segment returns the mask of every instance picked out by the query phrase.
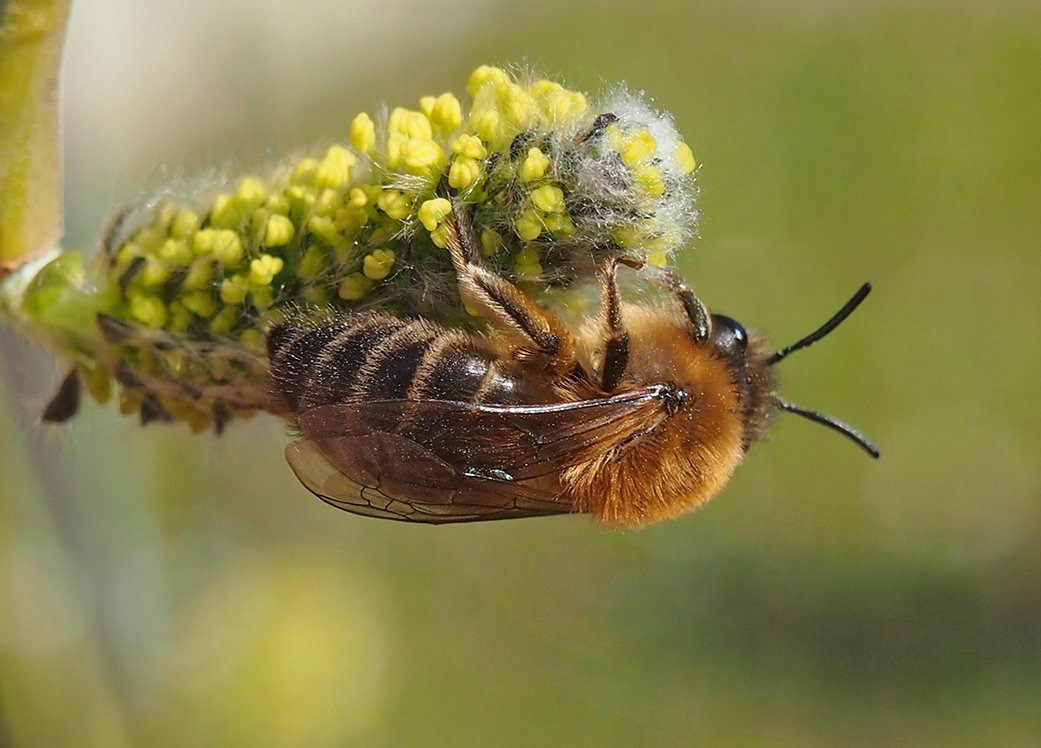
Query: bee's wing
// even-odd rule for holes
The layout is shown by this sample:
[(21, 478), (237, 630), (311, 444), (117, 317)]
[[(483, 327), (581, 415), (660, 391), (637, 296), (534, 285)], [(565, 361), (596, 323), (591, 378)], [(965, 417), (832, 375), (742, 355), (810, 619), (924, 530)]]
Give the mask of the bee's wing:
[[(332, 437), (327, 440), (300, 440), (287, 446), (286, 458), (302, 484), (332, 506), (352, 513), (380, 518), (435, 524), (513, 518), (564, 513), (571, 511), (570, 505), (523, 483), (505, 481), (470, 475), (445, 463), (413, 442), (392, 434), (378, 433), (360, 437)], [(325, 451), (333, 452), (334, 465)]]
[(286, 456), (298, 478), (310, 490), (334, 506), (356, 513), (379, 517), (433, 523), (470, 521), (564, 513), (573, 509), (564, 497), (556, 496), (554, 474), (653, 428), (665, 415), (667, 406), (664, 388), (650, 387), (606, 398), (547, 405), (485, 405), (433, 400), (423, 401), (393, 400), (323, 406), (303, 412), (297, 421), (304, 438), (288, 446)]

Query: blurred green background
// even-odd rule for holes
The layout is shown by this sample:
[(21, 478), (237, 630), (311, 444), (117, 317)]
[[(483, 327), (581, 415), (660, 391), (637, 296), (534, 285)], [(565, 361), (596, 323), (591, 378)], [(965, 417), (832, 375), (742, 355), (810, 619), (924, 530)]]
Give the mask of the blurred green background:
[(701, 162), (703, 235), (680, 264), (708, 303), (786, 344), (824, 320), (864, 279), (875, 282), (874, 295), (831, 339), (785, 363), (786, 392), (794, 401), (846, 417), (879, 442), (884, 457), (875, 464), (839, 437), (799, 419), (782, 416), (721, 496), (696, 515), (639, 532), (608, 532), (579, 517), (443, 528), (413, 527), (339, 514), (302, 490), (282, 460), (283, 428), (271, 419), (235, 426), (221, 439), (136, 424), (95, 406), (61, 430), (36, 425), (59, 374), (45, 354), (4, 329), (0, 402), (0, 744), (21, 746), (238, 745), (324, 746), (1041, 745), (1041, 324), (1041, 6), (1028, 2), (679, 2), (462, 2), (109, 2), (78, 0), (72, 12), (66, 73), (67, 245), (90, 246), (112, 208), (171, 172), (238, 163), (344, 134), (351, 116), (378, 103), (411, 104), (422, 94), (461, 89), (477, 64), (521, 61), (588, 91), (625, 81), (671, 111)]

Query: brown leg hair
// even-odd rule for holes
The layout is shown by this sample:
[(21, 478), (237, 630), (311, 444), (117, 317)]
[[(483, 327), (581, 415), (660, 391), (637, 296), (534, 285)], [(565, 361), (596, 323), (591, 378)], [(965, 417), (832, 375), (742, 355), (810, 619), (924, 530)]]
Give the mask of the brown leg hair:
[(467, 208), (457, 201), (453, 207), (453, 216), (447, 220), (447, 244), (457, 276), (460, 294), (465, 302), (482, 313), (494, 328), (515, 343), (513, 355), (519, 358), (541, 356), (548, 360), (548, 369), (563, 373), (573, 371), (575, 364), (573, 340), (554, 315), (540, 308), (529, 299), (513, 284), (483, 266)]
[(679, 274), (670, 269), (656, 268), (654, 275), (655, 281), (668, 290), (675, 294), (682, 305), (691, 323), (694, 340), (699, 343), (707, 340), (711, 331), (710, 324), (710, 316), (708, 310)]
[(629, 356), (629, 337), (621, 317), (621, 307), (617, 282), (617, 270), (619, 263), (635, 269), (643, 268), (642, 262), (628, 258), (618, 257), (605, 264), (601, 277), (601, 304), (603, 312), (603, 339), (605, 343), (605, 352), (600, 385), (605, 392), (612, 392), (617, 388), (627, 368)]

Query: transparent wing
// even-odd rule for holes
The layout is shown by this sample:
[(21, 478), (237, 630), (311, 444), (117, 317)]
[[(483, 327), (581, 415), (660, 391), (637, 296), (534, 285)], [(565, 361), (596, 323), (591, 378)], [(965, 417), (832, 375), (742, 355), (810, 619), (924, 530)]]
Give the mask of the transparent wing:
[[(366, 437), (334, 437), (324, 442), (324, 448), (349, 457), (356, 463), (348, 474), (330, 461), (317, 441), (302, 440), (289, 445), (286, 450), (286, 458), (302, 484), (332, 506), (353, 513), (372, 517), (434, 524), (514, 518), (565, 513), (571, 511), (571, 506), (548, 493), (524, 484), (467, 474), (447, 465), (428, 453), (420, 457), (413, 443), (405, 445), (400, 437), (384, 434), (376, 434)], [(398, 463), (402, 449), (409, 453), (410, 463)]]
[(556, 514), (573, 510), (557, 488), (556, 475), (564, 468), (579, 463), (652, 429), (667, 415), (669, 395), (664, 387), (649, 387), (611, 397), (560, 404), (519, 406), (485, 405), (433, 400), (423, 401), (393, 400), (323, 406), (302, 413), (297, 421), (304, 438), (287, 447), (286, 456), (298, 478), (310, 490), (330, 504), (355, 513), (384, 518), (434, 523), (471, 521)]

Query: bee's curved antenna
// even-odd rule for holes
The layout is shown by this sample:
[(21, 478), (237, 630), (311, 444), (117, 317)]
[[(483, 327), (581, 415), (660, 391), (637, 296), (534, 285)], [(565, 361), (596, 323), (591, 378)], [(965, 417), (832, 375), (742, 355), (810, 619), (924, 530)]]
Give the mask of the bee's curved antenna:
[[(766, 365), (771, 366), (779, 362), (795, 351), (809, 346), (823, 338), (832, 331), (860, 305), (871, 291), (871, 283), (864, 283), (843, 307), (827, 321), (814, 331), (792, 344), (777, 351), (767, 360)], [(772, 400), (779, 409), (796, 414), (827, 427), (845, 436), (859, 446), (873, 458), (878, 458), (880, 453), (877, 447), (864, 435), (845, 422), (817, 411), (802, 408), (775, 395)]]
[(827, 427), (845, 436), (859, 446), (873, 458), (877, 459), (880, 455), (880, 451), (866, 436), (843, 421), (819, 412), (799, 407), (779, 397), (774, 396), (774, 402), (779, 409), (796, 414)]
[(774, 365), (796, 351), (809, 346), (823, 338), (833, 330), (853, 312), (867, 296), (872, 288), (870, 283), (864, 283), (849, 301), (834, 315), (826, 322), (813, 332), (792, 344), (775, 352), (765, 363), (769, 366)]

